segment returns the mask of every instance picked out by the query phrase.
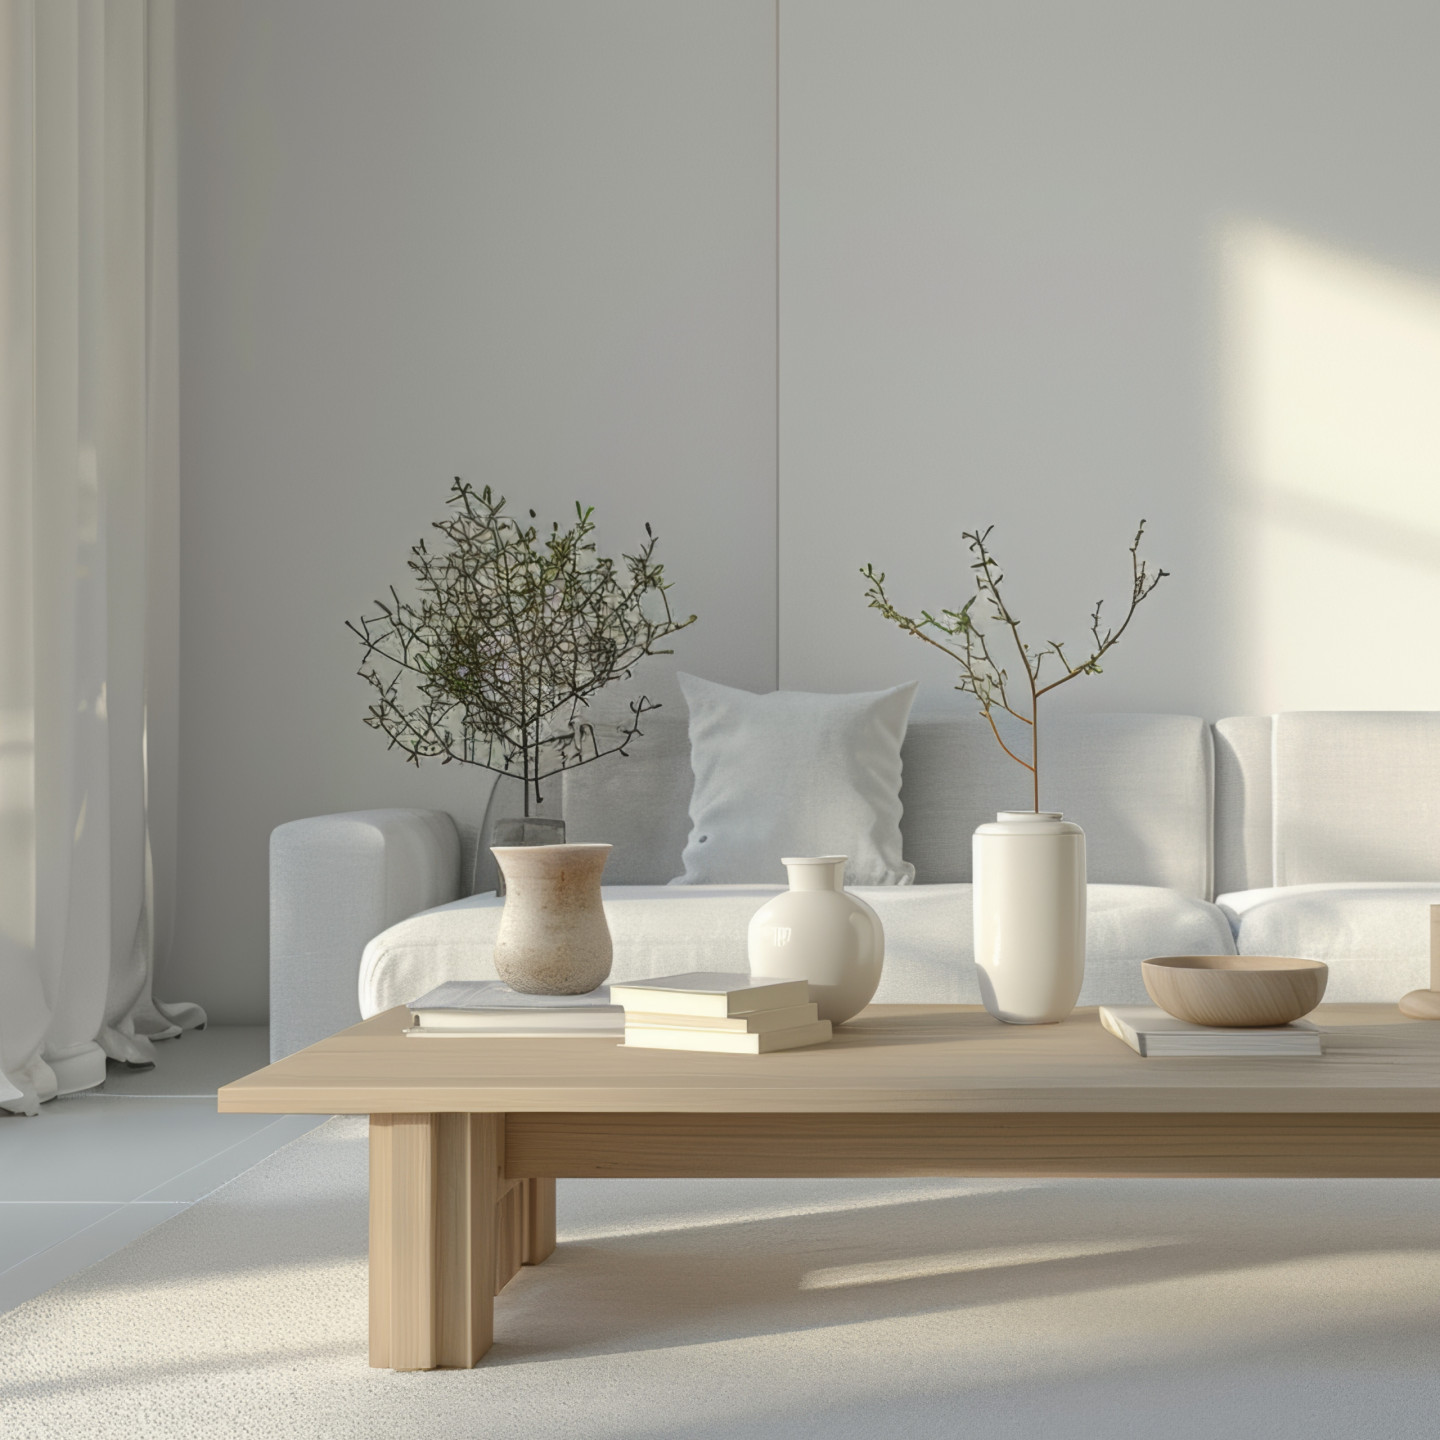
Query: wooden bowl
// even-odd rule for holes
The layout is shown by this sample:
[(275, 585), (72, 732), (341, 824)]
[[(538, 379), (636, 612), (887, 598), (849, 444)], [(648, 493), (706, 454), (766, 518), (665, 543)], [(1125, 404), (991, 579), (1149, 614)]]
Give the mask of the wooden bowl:
[(1150, 958), (1142, 962), (1142, 975), (1147, 992), (1157, 1005), (1176, 1018), (1199, 1025), (1242, 1028), (1285, 1025), (1309, 1013), (1320, 1003), (1326, 988), (1329, 967), (1322, 962), (1291, 957), (1199, 955)]

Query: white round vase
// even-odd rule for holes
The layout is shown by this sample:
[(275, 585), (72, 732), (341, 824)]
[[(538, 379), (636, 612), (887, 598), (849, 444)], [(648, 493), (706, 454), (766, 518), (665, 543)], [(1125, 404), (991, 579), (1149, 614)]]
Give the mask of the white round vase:
[(820, 1018), (838, 1025), (858, 1014), (871, 1000), (880, 982), (884, 953), (883, 927), (874, 909), (843, 889), (846, 856), (783, 858), (791, 888), (766, 903), (753, 915), (748, 928), (748, 955), (751, 975), (807, 981)]
[(1054, 1024), (1072, 1013), (1083, 983), (1086, 918), (1086, 868), (1084, 832), (1078, 825), (1064, 821), (1059, 812), (1011, 812), (1000, 812), (995, 822), (978, 826), (973, 837), (973, 919), (974, 951), (983, 1003), (993, 1017), (1010, 1024)]
[(506, 895), (494, 948), (495, 971), (512, 989), (529, 994), (583, 994), (594, 990), (608, 978), (612, 962), (612, 942), (601, 898), (601, 877), (611, 846), (606, 843), (491, 847), (505, 878)]

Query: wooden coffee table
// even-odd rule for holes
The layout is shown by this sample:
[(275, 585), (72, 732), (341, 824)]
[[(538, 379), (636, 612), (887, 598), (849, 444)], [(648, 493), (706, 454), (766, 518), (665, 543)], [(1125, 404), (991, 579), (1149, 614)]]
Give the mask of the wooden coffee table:
[(755, 1057), (625, 1049), (612, 1040), (418, 1039), (403, 1036), (404, 1009), (386, 1012), (220, 1089), (219, 1109), (226, 1112), (370, 1115), (370, 1364), (404, 1370), (473, 1366), (493, 1342), (493, 1297), (524, 1265), (541, 1262), (555, 1249), (555, 1177), (879, 1177), (883, 1176), (1440, 1177), (1440, 1025), (1402, 1018), (1392, 1005), (1329, 1005), (1312, 1017), (1329, 1031), (1324, 1057), (1241, 1060), (1142, 1059), (1102, 1030), (1092, 1008), (1052, 1027), (999, 1025), (977, 1007), (876, 1005), (819, 1047)]

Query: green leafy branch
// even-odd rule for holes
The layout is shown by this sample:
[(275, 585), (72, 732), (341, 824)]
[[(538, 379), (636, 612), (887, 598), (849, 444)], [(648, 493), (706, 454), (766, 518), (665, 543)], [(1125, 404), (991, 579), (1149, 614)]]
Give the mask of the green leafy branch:
[(645, 656), (673, 653), (658, 643), (696, 620), (673, 616), (661, 564), (654, 559), (657, 540), (648, 524), (639, 550), (616, 561), (595, 552), (593, 510), (576, 505), (576, 522), (563, 532), (556, 521), (545, 535), (505, 514), (505, 499), (456, 479), (449, 500), (454, 512), (433, 525), (447, 543), (433, 547), (420, 539), (408, 563), (419, 598), (404, 601), (393, 586), (372, 614), (346, 623), (365, 648), (359, 673), (376, 692), (364, 720), (416, 764), (429, 758), (478, 766), (522, 779), (527, 816), (532, 798), (541, 804), (540, 782), (564, 770), (619, 752), (641, 733), (642, 716), (659, 706), (643, 695), (629, 702), (629, 718), (604, 734), (583, 715), (587, 700), (607, 685), (630, 676), (633, 666)]
[[(1139, 553), (1146, 522), (1142, 519), (1129, 550), (1132, 574), (1128, 607), (1118, 627), (1104, 627), (1103, 600), (1097, 601), (1090, 617), (1090, 650), (1082, 659), (1072, 660), (1063, 641), (1050, 641), (1033, 652), (1021, 635), (1021, 623), (1008, 606), (1001, 589), (1005, 577), (987, 543), (994, 526), (961, 535), (974, 558), (970, 565), (976, 590), (959, 609), (921, 610), (917, 618), (903, 613), (892, 602), (885, 587), (886, 574), (868, 563), (860, 572), (869, 583), (865, 592), (869, 606), (906, 632), (940, 650), (960, 667), (956, 690), (974, 695), (1002, 750), (1031, 774), (1035, 809), (1039, 811), (1039, 698), (1079, 676), (1102, 674), (1101, 661), (1125, 633), (1137, 609), (1169, 572), (1159, 568), (1152, 573)], [(1010, 673), (994, 657), (986, 636), (971, 614), (978, 601), (989, 610), (988, 621), (1007, 630), (1022, 669), (1029, 713), (1012, 703)], [(998, 710), (1029, 728), (1031, 758), (1027, 761), (1007, 744), (995, 719)]]

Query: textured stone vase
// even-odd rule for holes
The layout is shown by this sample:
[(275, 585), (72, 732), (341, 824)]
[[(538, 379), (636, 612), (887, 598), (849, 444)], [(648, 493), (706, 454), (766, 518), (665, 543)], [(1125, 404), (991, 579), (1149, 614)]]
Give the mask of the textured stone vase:
[(983, 1003), (993, 1017), (1011, 1024), (1056, 1023), (1072, 1013), (1083, 982), (1086, 920), (1086, 864), (1084, 831), (1055, 812), (1001, 812), (994, 823), (981, 825), (973, 834), (973, 919), (974, 953)]
[(596, 989), (609, 977), (612, 961), (612, 942), (601, 899), (601, 876), (611, 848), (607, 843), (491, 847), (506, 882), (506, 897), (493, 953), (498, 977), (519, 992), (533, 994), (584, 994)]
[(883, 929), (876, 911), (843, 888), (847, 856), (784, 858), (791, 888), (763, 905), (751, 919), (748, 931), (748, 958), (752, 975), (807, 981), (820, 1018), (839, 1025), (860, 1012), (874, 996), (881, 977), (884, 953)]
[[(509, 847), (547, 845), (561, 845), (567, 842), (564, 819), (529, 817), (511, 817), (496, 820), (492, 832), (492, 852), (496, 846)], [(507, 892), (504, 871), (499, 870), (496, 877), (496, 895), (502, 899)], [(479, 850), (477, 846), (476, 875), (478, 880)], [(480, 889), (478, 884), (473, 884), (472, 891)]]

